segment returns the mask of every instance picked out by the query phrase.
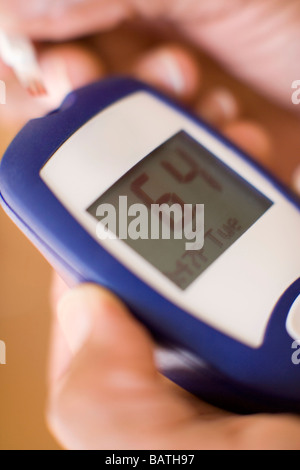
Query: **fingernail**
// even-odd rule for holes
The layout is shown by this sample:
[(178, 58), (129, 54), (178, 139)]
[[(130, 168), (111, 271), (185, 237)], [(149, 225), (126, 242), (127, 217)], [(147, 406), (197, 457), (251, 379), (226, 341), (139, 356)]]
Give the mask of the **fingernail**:
[(292, 179), (292, 185), (294, 190), (300, 195), (300, 166), (298, 166), (294, 172)]
[(220, 125), (226, 122), (236, 120), (240, 112), (238, 103), (236, 99), (232, 93), (228, 90), (222, 88), (218, 88), (207, 94), (199, 105), (198, 110), (202, 117), (212, 124), (216, 124)]
[(179, 95), (185, 91), (185, 82), (183, 73), (172, 53), (164, 52), (153, 53), (141, 61), (137, 68), (137, 73), (139, 77), (158, 85), (166, 87)]
[(200, 81), (200, 72), (194, 59), (188, 54), (178, 48), (167, 48), (151, 52), (136, 65), (135, 70), (136, 74), (142, 79), (164, 88), (182, 98), (190, 98), (195, 94), (199, 87)]
[(173, 89), (179, 95), (185, 91), (186, 85), (185, 77), (183, 71), (178, 62), (175, 58), (173, 54), (166, 52), (160, 54), (159, 59), (157, 63), (157, 67), (159, 67), (162, 75)]
[(71, 351), (75, 354), (83, 347), (92, 331), (93, 317), (93, 307), (89, 297), (89, 291), (85, 292), (80, 288), (69, 291), (60, 301), (57, 310), (59, 323), (64, 334)]

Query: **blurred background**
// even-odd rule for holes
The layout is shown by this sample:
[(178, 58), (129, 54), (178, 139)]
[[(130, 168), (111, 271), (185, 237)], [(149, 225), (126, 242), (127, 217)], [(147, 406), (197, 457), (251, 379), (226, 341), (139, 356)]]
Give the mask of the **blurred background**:
[[(0, 210), (0, 253), (1, 258), (0, 291), (0, 339), (6, 343), (6, 365), (0, 365), (0, 450), (21, 449), (54, 449), (58, 447), (48, 432), (45, 422), (46, 376), (50, 321), (50, 312), (48, 298), (49, 286), (51, 271), (47, 263), (37, 251), (14, 225), (2, 210)], [(0, 125), (0, 150), (1, 156), (17, 129), (12, 126), (6, 128), (2, 118)]]
[[(5, 341), (7, 350), (7, 365), (0, 365), (0, 449), (46, 449), (60, 449), (48, 430), (45, 419), (45, 412), (47, 396), (47, 373), (48, 355), (51, 327), (51, 313), (49, 303), (49, 288), (51, 280), (51, 268), (39, 253), (13, 224), (2, 210), (0, 212), (0, 340)], [(242, 106), (244, 116), (262, 123), (271, 136), (273, 143), (272, 158), (265, 162), (266, 166), (285, 183), (291, 187), (294, 173), (300, 162), (300, 121), (293, 109), (287, 110), (273, 104), (230, 77), (222, 69), (203, 54), (197, 54), (204, 72), (202, 94), (216, 87), (227, 87), (233, 90)], [(14, 84), (8, 88), (6, 105), (0, 105), (0, 155), (2, 155), (10, 142), (27, 119), (23, 106), (30, 107), (30, 118), (38, 115), (42, 112), (31, 97), (25, 97), (25, 93)], [(121, 59), (117, 53), (120, 35), (113, 38), (108, 33), (102, 35), (102, 46), (107, 45), (107, 55), (115, 56), (115, 60), (110, 62), (110, 72), (124, 72), (124, 64), (129, 62), (125, 49)], [(16, 95), (19, 100), (16, 105)]]

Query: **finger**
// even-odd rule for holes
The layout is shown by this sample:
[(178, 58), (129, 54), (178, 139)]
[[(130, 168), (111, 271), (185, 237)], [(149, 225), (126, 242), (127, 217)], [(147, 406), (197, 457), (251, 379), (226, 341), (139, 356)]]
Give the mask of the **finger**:
[[(116, 337), (121, 341), (118, 348), (113, 348), (107, 360), (106, 364), (101, 366), (110, 369), (114, 364), (119, 366), (119, 359), (127, 367), (135, 369), (141, 367), (143, 373), (148, 370), (156, 374), (153, 356), (153, 345), (150, 337), (146, 330), (133, 319), (123, 304), (115, 297), (107, 291), (97, 286), (91, 285), (83, 285), (68, 292), (61, 300), (58, 307), (58, 318), (67, 341), (74, 355), (78, 353), (86, 342), (86, 352), (98, 347), (110, 349), (116, 342)], [(135, 353), (140, 350), (139, 358)], [(122, 352), (120, 359), (120, 348)]]
[(133, 67), (133, 73), (138, 78), (182, 100), (191, 100), (195, 98), (201, 86), (201, 70), (196, 58), (186, 49), (180, 46), (171, 44), (173, 45), (166, 45), (150, 51), (137, 60)]
[(60, 300), (69, 290), (69, 288), (63, 279), (59, 276), (57, 272), (53, 271), (52, 275), (52, 279), (50, 291), (50, 302), (52, 309), (53, 312), (56, 312), (58, 304)]
[(299, 419), (291, 417), (241, 417), (216, 412), (202, 413), (170, 392), (161, 382), (156, 371), (153, 356), (153, 343), (147, 332), (135, 321), (120, 302), (106, 291), (95, 286), (87, 285), (76, 289), (63, 298), (59, 307), (59, 318), (62, 329), (74, 353), (74, 357), (66, 374), (52, 386), (52, 393), (48, 417), (50, 426), (56, 437), (65, 448), (72, 449), (215, 449), (299, 449)]
[[(61, 278), (54, 272), (50, 296), (54, 314), (52, 332), (50, 372), (50, 382), (58, 381), (66, 371), (69, 364), (77, 349), (81, 348), (82, 343), (84, 343), (85, 329), (80, 327), (80, 322), (74, 322), (75, 315), (74, 312), (78, 310), (78, 296), (85, 304), (83, 311), (92, 311), (93, 316), (95, 307), (97, 311), (97, 315), (105, 315), (105, 312), (109, 310), (111, 304), (106, 305), (106, 297), (110, 297), (115, 302), (118, 309), (122, 308), (126, 312), (127, 318), (127, 322), (133, 323), (133, 318), (126, 311), (120, 302), (115, 300), (114, 297), (94, 286), (92, 290), (82, 287), (73, 292), (69, 289)], [(163, 378), (159, 375), (160, 379), (175, 391), (179, 395), (186, 398), (191, 399), (190, 395), (168, 380)], [(77, 332), (79, 335), (83, 334), (83, 340), (79, 341), (79, 346), (75, 346)], [(153, 366), (156, 372), (156, 356), (155, 352), (153, 357), (151, 354), (151, 361), (155, 362)], [(87, 296), (92, 296), (91, 305), (87, 305)], [(152, 339), (151, 341), (151, 349), (153, 348)], [(111, 312), (108, 313), (111, 320)], [(84, 325), (86, 320), (84, 313)], [(72, 306), (75, 301), (75, 307)], [(147, 339), (149, 341), (149, 333)], [(101, 339), (97, 337), (97, 341)]]
[(300, 166), (298, 166), (294, 172), (292, 179), (292, 186), (296, 193), (300, 196)]
[(72, 355), (64, 334), (59, 323), (56, 312), (57, 312), (57, 307), (60, 300), (69, 290), (69, 288), (56, 272), (53, 272), (50, 293), (50, 302), (52, 313), (53, 311), (50, 340), (50, 348), (48, 362), (48, 380), (49, 384), (59, 380), (61, 376), (65, 373), (71, 361)]
[[(144, 447), (149, 435), (155, 436), (154, 430), (170, 428), (195, 415), (198, 411), (166, 386), (157, 372), (154, 359), (154, 346), (149, 334), (128, 312), (122, 303), (106, 291), (93, 285), (86, 285), (73, 290), (64, 297), (59, 305), (58, 314), (60, 324), (73, 356), (65, 374), (51, 384), (49, 415), (50, 426), (63, 444), (69, 448), (100, 448), (108, 448), (112, 445), (121, 448)], [(86, 430), (91, 427), (92, 435)]]
[(239, 78), (256, 87), (265, 94), (291, 108), (291, 83), (297, 78), (299, 50), (299, 1), (287, 0), (283, 3), (275, 0), (246, 2), (237, 0), (229, 6), (227, 0), (220, 0), (213, 3), (201, 1), (187, 0), (185, 2), (156, 0), (149, 2), (138, 0), (87, 0), (83, 2), (75, 0), (48, 1), (32, 0), (25, 2), (18, 0), (11, 0), (1, 5), (1, 27), (28, 34), (37, 39), (68, 39), (110, 28), (129, 18), (139, 15), (147, 19), (151, 18), (153, 23), (160, 18), (167, 20), (199, 46), (207, 51)]
[(224, 135), (233, 141), (243, 150), (259, 160), (262, 164), (269, 164), (272, 157), (272, 146), (271, 139), (263, 127), (251, 121), (244, 121), (240, 120), (229, 124), (225, 126), (222, 131)]
[[(133, 344), (129, 344), (129, 353), (132, 349), (134, 354), (135, 348), (130, 349), (134, 344), (137, 349), (140, 343), (144, 346), (144, 338), (140, 339), (141, 335), (137, 335), (138, 327), (130, 328), (126, 311), (119, 301), (107, 292), (100, 289), (94, 286), (80, 287), (72, 291), (66, 290), (62, 281), (56, 278), (55, 283), (52, 288), (52, 299), (54, 307), (58, 314), (54, 319), (53, 325), (52, 346), (50, 377), (52, 383), (59, 379), (66, 370), (71, 361), (72, 357), (81, 349), (85, 341), (89, 340), (89, 347), (95, 341), (103, 346), (101, 338), (104, 331), (106, 340), (114, 341), (108, 335), (110, 330), (106, 326), (106, 322), (111, 329), (118, 327), (123, 332), (124, 336), (122, 340), (125, 346), (127, 343), (127, 338), (126, 333), (128, 329), (128, 322), (131, 335), (135, 337)], [(116, 344), (117, 351), (110, 355), (110, 360), (114, 357), (117, 362), (120, 345)], [(93, 329), (101, 321), (101, 335)], [(111, 314), (112, 316), (115, 310), (118, 318), (113, 321), (110, 327)], [(149, 342), (149, 337), (145, 344), (148, 345), (148, 352), (152, 351)], [(106, 364), (113, 369), (114, 364), (109, 362)], [(134, 360), (129, 366), (135, 367)], [(96, 337), (90, 336), (94, 331)], [(155, 369), (154, 360), (153, 362), (153, 372)], [(109, 321), (106, 320), (106, 315), (109, 316)], [(148, 359), (153, 359), (151, 354)]]
[(229, 122), (237, 120), (241, 111), (239, 102), (233, 94), (228, 89), (224, 88), (217, 88), (213, 90), (208, 92), (205, 96), (200, 102), (196, 108), (197, 112), (201, 115), (201, 117), (211, 124), (215, 126), (223, 126), (229, 123)]
[(105, 67), (103, 62), (99, 56), (89, 49), (78, 44), (67, 44), (53, 47), (42, 52), (40, 56), (40, 62), (45, 82), (46, 88), (49, 94), (48, 99), (55, 103), (60, 103), (67, 93), (74, 89), (78, 88), (98, 79), (105, 75)]
[[(299, 2), (292, 0), (281, 1), (273, 0), (265, 1), (257, 0), (246, 2), (242, 0), (231, 2), (220, 0), (211, 5), (211, 2), (186, 2), (186, 8), (179, 9), (176, 20), (189, 37), (216, 59), (237, 77), (284, 106), (291, 108), (291, 84), (298, 77), (299, 63), (299, 32), (300, 6)], [(193, 3), (195, 8), (190, 8)]]
[(4, 63), (1, 59), (1, 56), (0, 59), (0, 77), (2, 80), (6, 80), (10, 79), (12, 75), (12, 71), (10, 67), (9, 67), (5, 64)]
[(40, 51), (39, 57), (47, 94), (45, 97), (32, 99), (26, 91), (20, 87), (16, 80), (12, 80), (7, 83), (7, 105), (5, 108), (5, 121), (15, 123), (16, 119), (20, 120), (21, 126), (25, 120), (42, 116), (49, 111), (59, 106), (67, 94), (76, 88), (87, 84), (102, 77), (105, 73), (105, 66), (98, 54), (83, 46), (77, 43), (73, 44), (68, 44), (45, 49)]
[(63, 40), (75, 38), (110, 28), (116, 25), (127, 18), (132, 15), (131, 1), (121, 0), (87, 0), (83, 1), (73, 0), (29, 0), (25, 2), (21, 0), (10, 0), (10, 2), (2, 3), (0, 11), (1, 17), (0, 23), (1, 27), (11, 31), (25, 34), (35, 39), (42, 40)]
[(53, 316), (51, 327), (50, 336), (50, 345), (48, 358), (47, 381), (48, 385), (51, 390), (52, 384), (57, 383), (61, 378), (67, 371), (70, 365), (72, 358), (72, 354), (69, 347), (68, 343), (63, 332), (60, 324), (56, 316)]

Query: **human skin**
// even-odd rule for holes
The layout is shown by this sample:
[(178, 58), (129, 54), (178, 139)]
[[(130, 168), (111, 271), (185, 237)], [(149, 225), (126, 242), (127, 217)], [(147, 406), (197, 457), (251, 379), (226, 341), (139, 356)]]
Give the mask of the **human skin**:
[(55, 301), (59, 298), (53, 330), (53, 343), (52, 368), (49, 382), (50, 396), (48, 414), (49, 424), (55, 436), (63, 447), (69, 449), (127, 449), (186, 450), (190, 449), (215, 450), (275, 450), (300, 448), (300, 418), (290, 415), (268, 415), (238, 416), (215, 408), (190, 395), (161, 376), (156, 368), (153, 341), (146, 329), (135, 320), (125, 306), (108, 291), (93, 285), (83, 285), (66, 293), (66, 285), (57, 277), (53, 285)]
[[(54, 321), (49, 392), (48, 420), (52, 431), (63, 447), (73, 449), (300, 449), (300, 422), (298, 417), (264, 415), (244, 417), (226, 413), (196, 399), (164, 379), (157, 371), (154, 358), (154, 345), (148, 332), (132, 316), (121, 302), (108, 292), (97, 286), (85, 285), (69, 291), (62, 281), (55, 277), (53, 288)], [(83, 34), (110, 28), (125, 18), (133, 18), (138, 14), (154, 22), (167, 18), (175, 28), (222, 62), (234, 74), (256, 88), (287, 106), (290, 101), (290, 85), (297, 75), (296, 65), (299, 54), (299, 7), (297, 2), (272, 0), (258, 1), (232, 0), (228, 14), (228, 0), (207, 2), (197, 0), (148, 2), (123, 0), (116, 2), (93, 0), (82, 2), (69, 1), (66, 10), (62, 9), (63, 2), (44, 2), (44, 11), (32, 8), (38, 4), (32, 0), (25, 2), (14, 0), (1, 3), (1, 22), (5, 28), (25, 32), (37, 40), (75, 38)], [(249, 152), (261, 159), (266, 158), (270, 152), (270, 142), (262, 129), (254, 123), (242, 122), (234, 103), (228, 114), (223, 115), (221, 129), (229, 133), (232, 138), (245, 144)], [(185, 79), (178, 95), (183, 98), (194, 94), (201, 77), (189, 55), (184, 50), (172, 48), (171, 53)], [(69, 71), (72, 83), (85, 82), (104, 74), (102, 64), (91, 57), (90, 66), (86, 66), (84, 76), (70, 70), (78, 60), (79, 48), (74, 48)], [(162, 49), (139, 58), (134, 71), (138, 75), (154, 76), (155, 65), (160, 70)], [(55, 56), (70, 57), (70, 48), (60, 49), (55, 47), (52, 52)], [(172, 78), (165, 83), (157, 82), (172, 93), (177, 92)], [(278, 53), (278, 38), (281, 38), (280, 51), (290, 50), (290, 55)], [(87, 60), (87, 51), (81, 49), (81, 60)], [(94, 75), (89, 73), (94, 66), (99, 66)], [(61, 29), (57, 27), (59, 21), (64, 25)]]
[(7, 29), (25, 33), (38, 40), (46, 39), (63, 40), (109, 29), (125, 19), (144, 18), (155, 23), (167, 22), (203, 49), (207, 51), (240, 78), (286, 106), (290, 101), (290, 93), (291, 83), (298, 77), (299, 71), (300, 43), (300, 5), (298, 0), (212, 0), (208, 2), (204, 0), (155, 0), (148, 1), (140, 0), (72, 0), (29, 0), (25, 2), (18, 0), (2, 0), (0, 7), (0, 25)]

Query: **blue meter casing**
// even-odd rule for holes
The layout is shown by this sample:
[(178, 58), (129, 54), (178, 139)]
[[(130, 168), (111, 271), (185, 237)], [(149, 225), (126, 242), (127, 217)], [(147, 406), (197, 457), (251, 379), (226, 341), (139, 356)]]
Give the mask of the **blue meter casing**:
[[(2, 207), (19, 227), (70, 285), (85, 282), (97, 283), (109, 289), (122, 299), (138, 319), (149, 328), (160, 347), (157, 357), (160, 368), (165, 375), (184, 388), (216, 406), (240, 413), (267, 412), (300, 412), (300, 406), (300, 306), (300, 206), (295, 197), (260, 166), (214, 130), (176, 103), (145, 84), (126, 78), (111, 78), (72, 92), (58, 109), (43, 118), (29, 122), (10, 145), (0, 164), (0, 189)], [(99, 239), (96, 232), (99, 225), (98, 208), (102, 203), (115, 206), (120, 196), (127, 196), (132, 204), (139, 202), (148, 207), (151, 202), (204, 204), (205, 218), (204, 245), (202, 249), (184, 251), (181, 245), (169, 240), (157, 240), (150, 246), (147, 240)]]

